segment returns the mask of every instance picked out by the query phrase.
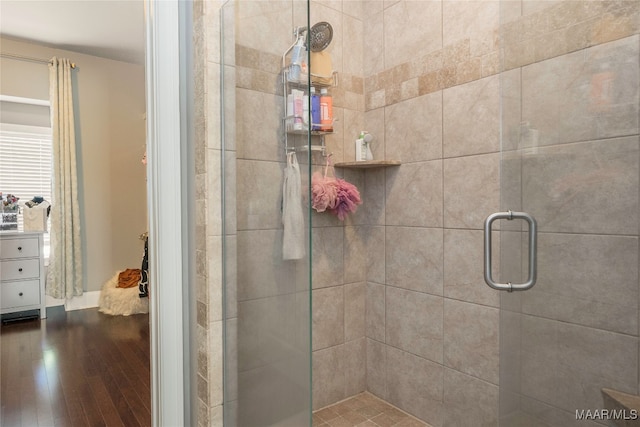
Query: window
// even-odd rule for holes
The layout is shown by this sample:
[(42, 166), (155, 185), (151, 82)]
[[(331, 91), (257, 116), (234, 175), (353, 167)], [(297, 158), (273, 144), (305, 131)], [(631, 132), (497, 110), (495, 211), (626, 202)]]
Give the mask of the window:
[[(52, 202), (51, 190), (52, 182), (52, 144), (50, 127), (29, 126), (1, 123), (0, 128), (0, 190), (5, 195), (9, 193), (19, 197), (21, 205), (35, 196), (42, 196), (46, 201)], [(44, 234), (44, 251), (45, 259), (49, 258), (49, 233)], [(23, 225), (19, 223), (19, 230)]]

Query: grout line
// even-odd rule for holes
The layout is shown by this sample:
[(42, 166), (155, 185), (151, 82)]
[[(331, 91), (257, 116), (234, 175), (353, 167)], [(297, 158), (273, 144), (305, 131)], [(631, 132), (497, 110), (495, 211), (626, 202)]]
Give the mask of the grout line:
[[(367, 421), (372, 421), (377, 417), (390, 409), (396, 410), (402, 413), (406, 417), (412, 420), (414, 420), (420, 423), (426, 427), (431, 427), (426, 422), (403, 410), (397, 406), (382, 398), (370, 392), (366, 391), (354, 395), (314, 411), (312, 412), (315, 414), (325, 410), (331, 410), (336, 407), (352, 401), (359, 400), (363, 397), (374, 400), (375, 404), (383, 404), (388, 407), (381, 412), (374, 415), (365, 417)], [(319, 425), (327, 425), (324, 423), (341, 418), (342, 420), (342, 414), (334, 412), (337, 416), (326, 421), (320, 416), (319, 416), (323, 424)], [(367, 407), (371, 405), (366, 405), (362, 407)], [(353, 411), (357, 413), (357, 409)]]

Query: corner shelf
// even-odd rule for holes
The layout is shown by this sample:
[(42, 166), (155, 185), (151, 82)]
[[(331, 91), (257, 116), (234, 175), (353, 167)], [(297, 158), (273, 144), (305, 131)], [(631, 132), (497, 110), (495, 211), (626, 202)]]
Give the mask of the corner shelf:
[(347, 162), (338, 162), (334, 164), (334, 168), (345, 168), (358, 169), (379, 168), (392, 167), (401, 165), (401, 161), (389, 160), (368, 160), (370, 161)]

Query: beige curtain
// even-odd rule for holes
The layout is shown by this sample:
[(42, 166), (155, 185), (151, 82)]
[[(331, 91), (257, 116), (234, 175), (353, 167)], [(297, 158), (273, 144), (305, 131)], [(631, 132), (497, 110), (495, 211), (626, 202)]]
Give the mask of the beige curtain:
[(49, 66), (50, 88), (50, 99), (52, 119), (53, 171), (51, 222), (51, 251), (47, 276), (47, 294), (53, 297), (69, 299), (83, 294), (80, 218), (77, 189), (76, 147), (74, 125), (72, 81), (71, 76), (72, 68), (70, 60), (53, 57)]

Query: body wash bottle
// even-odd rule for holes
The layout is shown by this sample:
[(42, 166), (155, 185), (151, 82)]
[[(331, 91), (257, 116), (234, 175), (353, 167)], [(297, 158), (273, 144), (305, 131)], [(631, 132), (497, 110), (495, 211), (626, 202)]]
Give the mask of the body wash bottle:
[(332, 101), (332, 97), (328, 93), (327, 88), (322, 88), (321, 91), (320, 101), (321, 117), (321, 130), (327, 132), (333, 132), (333, 124)]
[(373, 156), (371, 151), (370, 144), (373, 138), (373, 136), (365, 131), (361, 131), (356, 141), (355, 154), (356, 152), (355, 159), (357, 161), (364, 161), (373, 160)]

